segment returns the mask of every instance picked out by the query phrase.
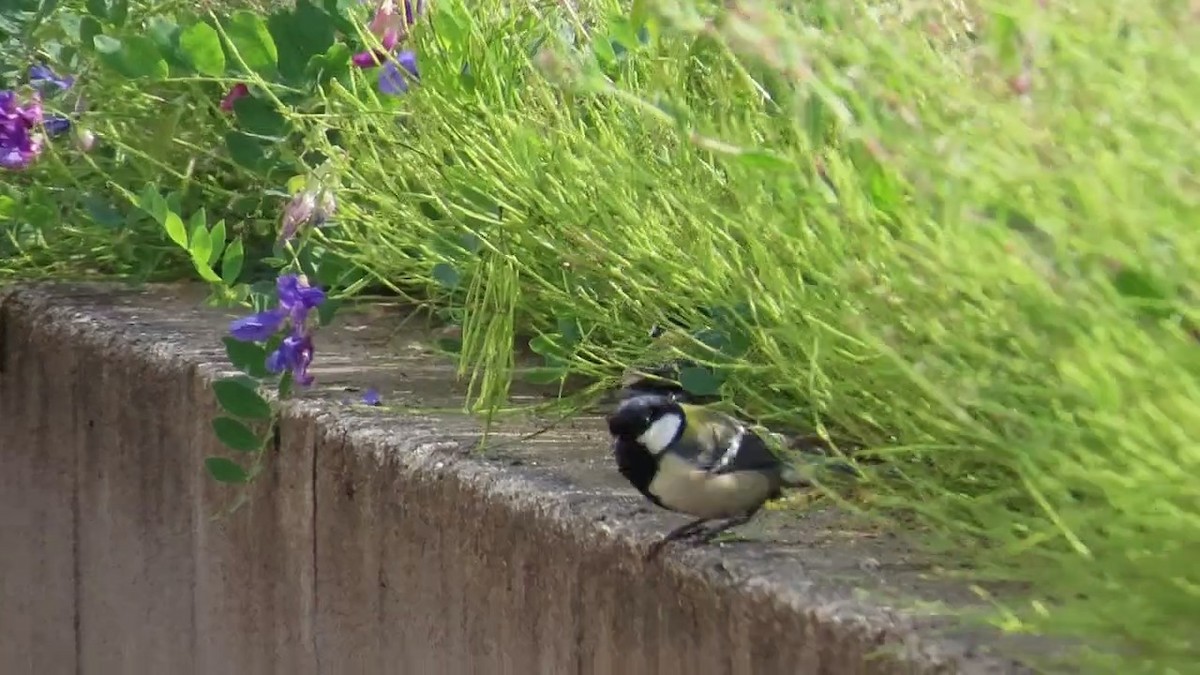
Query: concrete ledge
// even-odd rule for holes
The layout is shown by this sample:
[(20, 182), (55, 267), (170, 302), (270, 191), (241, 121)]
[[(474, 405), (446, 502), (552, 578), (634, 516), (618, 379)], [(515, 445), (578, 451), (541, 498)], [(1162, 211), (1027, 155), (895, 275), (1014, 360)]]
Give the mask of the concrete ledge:
[[(394, 308), (343, 315), (340, 328), (321, 334), (317, 388), (287, 406), (279, 441), (246, 506), (228, 518), (214, 518), (236, 495), (203, 475), (203, 457), (226, 453), (211, 435), (212, 380), (228, 371), (219, 343), (229, 316), (199, 307), (195, 290), (180, 286), (138, 291), (98, 285), (37, 285), (0, 294), (0, 671), (6, 675), (76, 673), (128, 674), (577, 673), (745, 674), (1026, 673), (1014, 661), (991, 654), (992, 637), (945, 631), (938, 621), (889, 608), (889, 595), (961, 602), (956, 590), (924, 582), (916, 559), (892, 538), (853, 527), (837, 513), (772, 514), (760, 533), (773, 543), (743, 543), (700, 549), (672, 549), (659, 562), (642, 563), (643, 546), (679, 519), (650, 509), (615, 475), (599, 420), (580, 419), (559, 434), (501, 447), (495, 460), (470, 457), (478, 426), (463, 415), (419, 412), (458, 405), (461, 396), (443, 364), (423, 347), (421, 330), (400, 327)], [(345, 387), (375, 385), (408, 413), (352, 406)]]

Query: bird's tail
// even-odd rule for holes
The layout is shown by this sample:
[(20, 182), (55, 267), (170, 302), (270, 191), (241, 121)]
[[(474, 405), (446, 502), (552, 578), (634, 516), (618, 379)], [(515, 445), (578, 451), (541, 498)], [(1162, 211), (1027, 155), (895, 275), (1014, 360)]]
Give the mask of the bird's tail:
[(857, 480), (863, 477), (862, 472), (849, 461), (834, 457), (813, 456), (809, 455), (784, 463), (781, 479), (784, 487), (795, 488), (804, 488), (816, 486), (823, 481), (827, 482), (835, 474)]
[(781, 474), (781, 481), (784, 487), (795, 488), (812, 487), (823, 480), (852, 478), (856, 480), (864, 477), (863, 473), (854, 463), (834, 454), (836, 450), (830, 442), (819, 436), (807, 435), (790, 437), (783, 434), (763, 430), (762, 437), (776, 448), (776, 455), (782, 459), (783, 467)]

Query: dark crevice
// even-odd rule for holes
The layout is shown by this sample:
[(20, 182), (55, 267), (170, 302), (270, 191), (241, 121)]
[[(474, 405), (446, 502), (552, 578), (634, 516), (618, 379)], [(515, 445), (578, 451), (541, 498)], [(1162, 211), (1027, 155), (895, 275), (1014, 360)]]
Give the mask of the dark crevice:
[[(81, 484), (81, 474), (84, 468), (83, 455), (77, 448), (72, 476), (72, 552), (73, 574), (73, 627), (75, 660), (75, 674), (80, 675), (83, 671), (82, 597), (82, 566), (80, 546)], [(78, 379), (74, 385), (78, 388)], [(78, 405), (78, 396), (74, 400)]]
[[(311, 497), (310, 501), (311, 507), (310, 515), (311, 533), (311, 580), (310, 584), (311, 602), (310, 632), (312, 643), (311, 648), (315, 665), (315, 672), (319, 674), (322, 670), (319, 636), (319, 624), (320, 620), (318, 582), (318, 512), (318, 456), (320, 443), (312, 442), (311, 447), (311, 468), (309, 488)], [(276, 439), (277, 447), (281, 445), (278, 425), (276, 431)]]
[(3, 375), (7, 370), (8, 353), (7, 344), (7, 335), (9, 327), (10, 315), (10, 307), (14, 294), (9, 294), (0, 304), (0, 375)]

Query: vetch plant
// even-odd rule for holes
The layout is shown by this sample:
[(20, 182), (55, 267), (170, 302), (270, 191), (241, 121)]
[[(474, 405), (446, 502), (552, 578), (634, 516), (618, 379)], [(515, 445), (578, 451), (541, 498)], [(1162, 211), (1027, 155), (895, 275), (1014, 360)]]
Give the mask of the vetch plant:
[[(278, 423), (278, 413), (258, 391), (268, 379), (279, 376), (275, 383), (276, 398), (282, 402), (292, 393), (293, 385), (308, 386), (315, 380), (308, 370), (314, 355), (314, 328), (310, 313), (326, 301), (325, 290), (311, 285), (303, 275), (287, 273), (276, 279), (277, 306), (234, 320), (229, 327), (230, 335), (224, 339), (228, 360), (243, 373), (213, 384), (219, 405), (226, 414), (213, 419), (212, 426), (217, 438), (231, 450), (252, 455), (253, 462), (249, 469), (228, 457), (208, 457), (204, 463), (213, 479), (227, 483), (246, 483), (262, 469), (266, 445), (274, 438)], [(258, 433), (251, 425), (264, 423), (267, 430)]]

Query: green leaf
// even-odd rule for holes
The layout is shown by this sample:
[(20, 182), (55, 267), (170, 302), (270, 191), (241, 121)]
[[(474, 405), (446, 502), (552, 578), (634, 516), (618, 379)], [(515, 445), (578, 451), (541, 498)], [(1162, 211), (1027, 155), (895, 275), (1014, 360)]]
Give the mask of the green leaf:
[(560, 343), (566, 347), (570, 347), (578, 344), (582, 339), (582, 332), (580, 328), (578, 319), (570, 316), (565, 316), (557, 318), (558, 331), (561, 337)]
[(241, 132), (230, 132), (225, 135), (225, 143), (231, 159), (239, 165), (255, 171), (259, 170), (266, 162), (265, 146), (259, 139)]
[(460, 282), (460, 276), (456, 269), (447, 263), (437, 263), (432, 270), (432, 276), (435, 281), (441, 285), (449, 289), (457, 288)]
[(540, 335), (531, 339), (528, 344), (531, 351), (544, 357), (557, 357), (562, 358), (565, 354), (563, 349), (554, 338), (546, 335)]
[(294, 376), (292, 370), (285, 370), (280, 379), (278, 385), (277, 391), (280, 399), (285, 399), (289, 397), (293, 390), (294, 386)]
[(477, 253), (482, 250), (484, 241), (479, 236), (472, 232), (466, 232), (459, 236), (459, 242), (463, 249), (472, 254)]
[(689, 393), (696, 396), (710, 396), (718, 394), (724, 380), (708, 368), (691, 366), (683, 368), (680, 372), (678, 380), (681, 386)]
[(225, 248), (227, 236), (225, 222), (222, 218), (212, 228), (210, 232), (212, 246), (212, 250), (206, 262), (208, 266), (213, 267), (218, 263)]
[(209, 457), (205, 459), (205, 466), (210, 475), (216, 480), (223, 483), (244, 483), (248, 480), (249, 476), (245, 470), (239, 465), (228, 458), (220, 457)]
[(155, 44), (161, 53), (175, 65), (184, 69), (189, 69), (193, 66), (185, 60), (180, 48), (180, 37), (183, 31), (178, 25), (166, 17), (158, 16), (151, 16), (146, 20), (145, 33)]
[(95, 39), (103, 35), (103, 28), (100, 22), (95, 18), (91, 16), (85, 16), (80, 19), (79, 34), (80, 43), (84, 50), (90, 50), (95, 48)]
[(180, 47), (187, 62), (199, 73), (211, 77), (218, 77), (225, 73), (225, 57), (218, 32), (211, 26), (201, 21), (190, 26), (181, 33), (179, 40)]
[(227, 357), (232, 365), (248, 375), (255, 378), (267, 377), (270, 373), (266, 370), (265, 363), (268, 351), (266, 347), (257, 343), (240, 341), (230, 335), (221, 339), (224, 344)]
[(323, 54), (313, 56), (305, 67), (305, 75), (314, 79), (317, 84), (327, 84), (330, 80), (349, 72), (352, 52), (345, 44), (336, 43)]
[(171, 241), (181, 248), (188, 250), (188, 236), (183, 222), (179, 215), (172, 211), (168, 211), (162, 223), (163, 227)]
[(222, 262), (222, 278), (226, 285), (231, 286), (235, 284), (242, 271), (244, 259), (244, 253), (242, 240), (239, 236), (226, 249)]
[(335, 30), (333, 18), (307, 0), (298, 0), (293, 11), (279, 10), (268, 18), (268, 28), (279, 50), (278, 61), (280, 74), (287, 80), (307, 84), (304, 80), (308, 65), (313, 58), (326, 53), (335, 42)]
[(458, 17), (451, 6), (446, 3), (438, 3), (434, 8), (432, 19), (434, 26), (435, 32), (444, 43), (445, 47), (452, 58), (464, 56), (468, 42), (470, 31), (470, 25), (465, 19)]
[(609, 64), (616, 60), (616, 54), (609, 39), (598, 39), (592, 41), (592, 50), (598, 60), (602, 63)]
[(475, 232), (482, 232), (502, 219), (503, 214), (501, 205), (487, 193), (473, 186), (468, 186), (462, 191), (466, 202), (463, 206), (464, 216), (464, 223)]
[(457, 354), (461, 353), (463, 345), (462, 340), (457, 338), (438, 338), (435, 342), (435, 346), (439, 349), (450, 354)]
[(238, 54), (249, 69), (265, 77), (273, 75), (277, 68), (278, 58), (277, 49), (266, 24), (256, 13), (246, 10), (236, 11), (225, 27), (226, 33), (232, 50)]
[(109, 6), (108, 15), (108, 20), (111, 25), (118, 28), (122, 27), (125, 23), (128, 16), (129, 6), (128, 0), (112, 0)]
[(104, 0), (87, 0), (86, 5), (87, 10), (90, 15), (102, 20), (108, 18), (108, 3)]
[(213, 388), (219, 404), (226, 412), (241, 418), (258, 419), (269, 419), (272, 413), (270, 405), (255, 389), (248, 385), (243, 378), (227, 378), (214, 383)]
[(81, 200), (83, 207), (95, 223), (107, 228), (117, 228), (123, 226), (125, 222), (125, 217), (118, 209), (106, 200), (94, 195), (87, 195)]
[(440, 209), (438, 209), (437, 205), (427, 199), (424, 199), (415, 206), (421, 211), (421, 215), (426, 217), (431, 222), (441, 222), (445, 220), (445, 216)]
[(233, 108), (237, 120), (243, 131), (252, 134), (266, 136), (283, 137), (286, 133), (288, 124), (286, 118), (276, 110), (275, 106), (269, 101), (251, 96), (247, 96), (235, 101)]
[(207, 282), (216, 284), (222, 281), (221, 277), (206, 263), (200, 261), (195, 258), (192, 258), (193, 267), (202, 279)]
[(230, 336), (225, 336), (222, 340), (225, 346), (226, 354), (231, 364), (249, 376), (258, 378), (267, 377), (270, 373), (266, 370), (265, 363), (268, 354), (266, 347), (257, 343), (240, 341)]
[(59, 4), (58, 0), (42, 0), (39, 4), (37, 12), (33, 20), (34, 24), (41, 24), (41, 22), (51, 15), (52, 12), (57, 8)]
[(331, 324), (342, 304), (342, 300), (326, 299), (327, 300), (317, 307), (319, 325), (323, 327)]
[(212, 422), (212, 427), (217, 437), (223, 444), (231, 449), (242, 452), (254, 452), (262, 449), (262, 440), (248, 427), (237, 419), (222, 416), (215, 418)]
[(1139, 308), (1147, 316), (1161, 319), (1171, 315), (1173, 310), (1172, 293), (1169, 286), (1145, 271), (1123, 266), (1113, 275), (1112, 284), (1123, 298)]
[(158, 222), (162, 223), (165, 216), (165, 202), (163, 205), (162, 218), (159, 214), (159, 204), (163, 202), (157, 187), (154, 183), (147, 183), (138, 195), (137, 206), (155, 218)]
[(212, 251), (212, 238), (207, 226), (205, 209), (202, 207), (194, 212), (189, 221), (188, 227), (191, 233), (188, 242), (188, 249), (193, 259), (206, 264)]
[(115, 38), (105, 35), (101, 33), (94, 36), (93, 40), (93, 44), (96, 50), (103, 55), (118, 55), (122, 47), (122, 42)]
[(129, 75), (136, 78), (143, 77), (158, 79), (166, 78), (169, 74), (169, 67), (151, 38), (140, 35), (134, 35), (125, 40), (121, 56)]
[(132, 36), (123, 41), (103, 34), (94, 36), (93, 43), (101, 59), (108, 67), (129, 78), (165, 78), (169, 73), (169, 67), (159, 52), (153, 40), (143, 35)]

